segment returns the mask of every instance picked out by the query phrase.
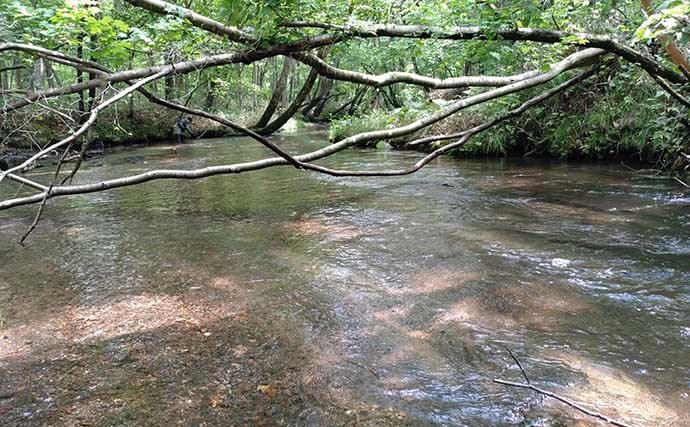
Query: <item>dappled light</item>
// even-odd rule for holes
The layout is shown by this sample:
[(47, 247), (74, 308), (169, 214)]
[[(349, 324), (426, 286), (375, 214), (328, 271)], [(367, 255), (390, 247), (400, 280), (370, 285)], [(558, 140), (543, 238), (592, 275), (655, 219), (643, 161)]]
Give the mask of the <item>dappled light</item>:
[(590, 402), (600, 410), (617, 418), (627, 420), (634, 425), (665, 426), (684, 425), (690, 421), (690, 410), (688, 406), (688, 397), (683, 398), (676, 395), (656, 391), (640, 383), (638, 379), (632, 377), (619, 369), (600, 364), (586, 358), (582, 358), (573, 353), (562, 353), (547, 351), (542, 355), (547, 359), (564, 364), (567, 368), (578, 375), (579, 379), (567, 386), (562, 394), (579, 402)]
[(312, 218), (291, 222), (284, 225), (284, 228), (288, 231), (299, 234), (336, 239), (352, 239), (361, 235), (362, 231), (351, 226), (334, 224), (330, 224), (317, 218)]
[(690, 3), (686, 0), (549, 1), (417, 0), (342, 1), (209, 0), (9, 0), (0, 7), (0, 423), (2, 427), (335, 426), (349, 427), (440, 426), (495, 427), (690, 427), (690, 69)]

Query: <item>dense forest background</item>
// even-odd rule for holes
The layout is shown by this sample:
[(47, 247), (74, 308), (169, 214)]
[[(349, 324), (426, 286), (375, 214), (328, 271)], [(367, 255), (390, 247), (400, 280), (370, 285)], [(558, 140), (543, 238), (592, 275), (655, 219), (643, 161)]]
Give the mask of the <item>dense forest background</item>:
[[(445, 79), (466, 76), (499, 76), (543, 69), (588, 43), (578, 33), (608, 36), (677, 72), (687, 73), (687, 44), (690, 39), (689, 3), (685, 1), (614, 0), (490, 1), (466, 0), (440, 1), (321, 1), (189, 0), (178, 5), (255, 36), (260, 46), (277, 45), (320, 33), (324, 29), (286, 25), (301, 21), (337, 25), (406, 24), (447, 28), (476, 24), (482, 28), (482, 40), (455, 41), (433, 36), (425, 38), (391, 37), (359, 38), (321, 48), (318, 55), (334, 67), (375, 75), (395, 71)], [(644, 162), (660, 169), (681, 171), (686, 167), (689, 138), (687, 83), (676, 88), (677, 100), (643, 69), (627, 60), (611, 59), (588, 82), (546, 101), (506, 124), (476, 137), (453, 152), (465, 155), (488, 156), (522, 155), (577, 159), (619, 159)], [(485, 89), (461, 87), (442, 90), (397, 83), (378, 87), (331, 79), (289, 56), (273, 56), (260, 61), (199, 69), (196, 73), (170, 75), (149, 85), (151, 91), (166, 99), (214, 113), (270, 134), (294, 116), (289, 126), (300, 126), (306, 122), (327, 123), (333, 141), (362, 132), (401, 126), (437, 111), (442, 105)], [(0, 10), (0, 40), (4, 42), (36, 45), (100, 64), (114, 71), (177, 63), (245, 47), (192, 24), (180, 10), (152, 14), (136, 6), (147, 2), (112, 0), (2, 0)], [(42, 99), (20, 112), (5, 107), (0, 121), (1, 149), (43, 147), (75, 129), (93, 107), (109, 96), (111, 87), (101, 86), (55, 98)], [(6, 49), (0, 56), (0, 92), (5, 106), (36, 92), (72, 85), (97, 77), (92, 73), (31, 52)], [(179, 112), (162, 109), (136, 92), (114, 108), (104, 112), (85, 138), (108, 144), (169, 139), (171, 126)], [(457, 132), (502, 113), (540, 91), (534, 87), (464, 111), (419, 132), (415, 136)], [(567, 34), (558, 42), (505, 40), (500, 32), (523, 27), (546, 29)], [(224, 127), (204, 119), (195, 122), (194, 135), (214, 136), (229, 132)], [(410, 141), (411, 137), (392, 139), (393, 144)], [(268, 127), (270, 121), (285, 116)]]

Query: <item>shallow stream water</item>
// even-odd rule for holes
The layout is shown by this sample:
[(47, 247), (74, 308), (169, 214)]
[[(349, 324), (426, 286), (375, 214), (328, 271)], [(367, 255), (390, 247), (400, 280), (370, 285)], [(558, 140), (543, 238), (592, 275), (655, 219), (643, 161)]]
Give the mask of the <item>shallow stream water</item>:
[[(673, 181), (640, 175), (616, 165), (581, 165), (522, 160), (476, 161), (442, 158), (412, 176), (389, 178), (336, 178), (283, 167), (195, 181), (159, 181), (106, 192), (49, 201), (43, 219), (25, 247), (16, 243), (31, 221), (36, 206), (0, 212), (0, 425), (446, 425), (450, 426), (597, 425), (595, 421), (532, 392), (495, 384), (494, 377), (522, 383), (523, 376), (506, 350), (513, 351), (533, 383), (601, 413), (636, 426), (690, 426), (690, 194)], [(199, 140), (173, 150), (167, 145), (117, 150), (86, 165), (77, 182), (92, 182), (160, 168), (192, 168), (257, 159), (270, 153), (247, 139)], [(352, 169), (397, 168), (411, 164), (422, 155), (413, 152), (347, 150), (322, 163)], [(326, 144), (321, 133), (305, 132), (278, 137), (280, 145), (293, 153), (307, 152)], [(31, 175), (47, 182), (50, 171), (37, 169)], [(18, 190), (3, 183), (3, 198)]]

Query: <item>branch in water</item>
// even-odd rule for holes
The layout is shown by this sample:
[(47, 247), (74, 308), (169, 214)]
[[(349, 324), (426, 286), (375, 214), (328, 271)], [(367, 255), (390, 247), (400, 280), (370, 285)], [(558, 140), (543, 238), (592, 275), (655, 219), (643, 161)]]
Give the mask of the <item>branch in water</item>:
[(512, 387), (522, 388), (531, 390), (543, 395), (553, 398), (585, 414), (599, 419), (605, 422), (618, 427), (634, 427), (631, 425), (618, 421), (594, 411), (592, 411), (584, 407), (579, 404), (568, 399), (560, 396), (552, 392), (541, 389), (531, 384), (516, 383), (499, 379), (493, 379), (496, 383)]

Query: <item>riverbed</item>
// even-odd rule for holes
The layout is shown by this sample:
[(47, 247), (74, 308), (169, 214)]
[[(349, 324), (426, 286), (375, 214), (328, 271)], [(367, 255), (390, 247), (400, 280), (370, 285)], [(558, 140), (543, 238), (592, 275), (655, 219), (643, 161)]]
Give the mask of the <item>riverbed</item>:
[[(617, 165), (591, 165), (529, 160), (461, 160), (442, 157), (412, 176), (387, 178), (337, 178), (283, 167), (194, 181), (163, 180), (101, 193), (49, 200), (38, 228), (23, 247), (16, 243), (32, 221), (36, 206), (0, 212), (0, 423), (9, 426), (166, 426), (170, 425), (413, 426), (596, 426), (598, 421), (530, 391), (498, 385), (492, 380), (526, 381), (507, 350), (516, 356), (532, 383), (632, 426), (690, 426), (690, 194), (674, 181), (641, 174)], [(74, 182), (93, 182), (155, 169), (192, 168), (263, 158), (271, 153), (249, 139), (197, 140), (184, 146), (161, 145), (115, 150), (87, 164)], [(382, 150), (347, 150), (321, 163), (351, 169), (401, 168), (420, 158), (420, 153)], [(304, 153), (328, 144), (318, 131), (282, 135), (275, 140), (291, 153)], [(3, 198), (24, 190), (2, 182)], [(36, 169), (30, 175), (47, 183), (51, 171)]]

